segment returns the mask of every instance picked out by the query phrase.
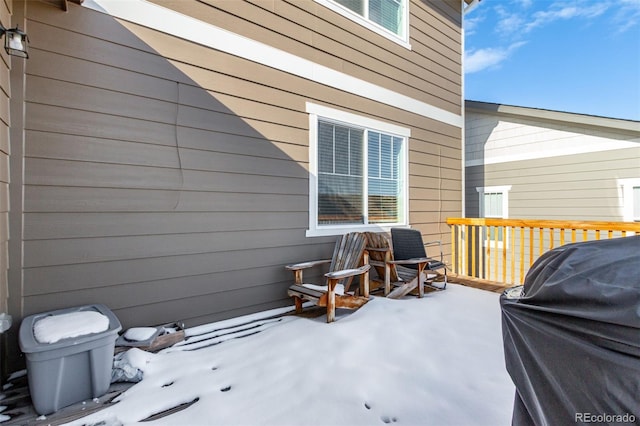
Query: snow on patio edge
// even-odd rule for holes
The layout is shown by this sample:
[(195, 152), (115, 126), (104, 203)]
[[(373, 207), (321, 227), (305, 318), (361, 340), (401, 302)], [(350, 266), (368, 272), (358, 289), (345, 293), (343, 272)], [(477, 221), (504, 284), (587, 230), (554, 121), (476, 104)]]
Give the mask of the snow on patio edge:
[(410, 298), (395, 300), (376, 297), (357, 311), (339, 312), (335, 323), (326, 324), (324, 316), (312, 319), (293, 316), (273, 317), (291, 309), (270, 311), (188, 329), (189, 341), (200, 340), (196, 345), (178, 345), (155, 354), (138, 351), (136, 364), (144, 371), (144, 379), (119, 397), (113, 406), (73, 422), (68, 425), (129, 425), (181, 404), (198, 400), (184, 410), (153, 421), (154, 425), (367, 425), (390, 423), (409, 425), (509, 425), (515, 389), (504, 367), (498, 294), (457, 285), (449, 285), (446, 291), (430, 293), (422, 299)]

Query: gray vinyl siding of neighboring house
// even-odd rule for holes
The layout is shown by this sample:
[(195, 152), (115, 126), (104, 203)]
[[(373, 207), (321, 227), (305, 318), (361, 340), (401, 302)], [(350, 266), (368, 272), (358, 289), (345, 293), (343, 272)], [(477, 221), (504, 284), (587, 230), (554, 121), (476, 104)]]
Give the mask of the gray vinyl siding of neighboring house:
[[(449, 258), (450, 244), (446, 218), (461, 213), (461, 128), (331, 87), (70, 3), (67, 13), (47, 3), (27, 2), (26, 28), (31, 40), (31, 56), (25, 70), (24, 227), (12, 224), (11, 249), (23, 253), (20, 273), (10, 282), (13, 313), (17, 318), (37, 312), (90, 303), (104, 303), (112, 309), (125, 327), (181, 320), (192, 325), (291, 304), (285, 292), (292, 279), (284, 264), (330, 256), (335, 237), (305, 237), (309, 222), (309, 120), (304, 103), (310, 101), (409, 128), (409, 222), (430, 238), (442, 238)], [(332, 13), (314, 2), (201, 2), (180, 0), (157, 3), (320, 64), (414, 98), (456, 115), (461, 115), (461, 51), (460, 2), (411, 2), (411, 51)]]
[(508, 218), (575, 220), (624, 221), (624, 202), (621, 184), (625, 179), (640, 178), (640, 122), (499, 105), (467, 101), (465, 118), (466, 156), (466, 216), (479, 217), (479, 187), (512, 186), (508, 192)]

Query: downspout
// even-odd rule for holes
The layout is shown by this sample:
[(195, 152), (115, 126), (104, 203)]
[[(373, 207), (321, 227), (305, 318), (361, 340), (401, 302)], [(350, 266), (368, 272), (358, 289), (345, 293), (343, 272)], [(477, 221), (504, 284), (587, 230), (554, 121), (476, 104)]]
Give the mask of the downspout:
[[(18, 343), (18, 327), (23, 315), (24, 253), (24, 188), (25, 176), (24, 172), (25, 164), (25, 119), (26, 61), (11, 57), (11, 69), (9, 74), (11, 93), (9, 104), (10, 124), (9, 128), (10, 160), (9, 169), (9, 224), (8, 259), (9, 267), (7, 272), (8, 288), (7, 308), (14, 321), (14, 326), (2, 335), (5, 339), (2, 348), (2, 370), (3, 378), (10, 372), (23, 368), (24, 360), (21, 356)], [(27, 15), (28, 0), (13, 1), (13, 11), (11, 25), (19, 25), (21, 29), (28, 32), (26, 13)]]

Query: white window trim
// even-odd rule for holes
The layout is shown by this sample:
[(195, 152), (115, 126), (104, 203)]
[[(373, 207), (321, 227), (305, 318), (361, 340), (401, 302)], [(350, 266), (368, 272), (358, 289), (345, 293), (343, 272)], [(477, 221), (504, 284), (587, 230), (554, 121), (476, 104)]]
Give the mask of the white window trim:
[(634, 222), (633, 207), (633, 199), (634, 195), (633, 192), (633, 188), (640, 186), (640, 178), (629, 178), (627, 179), (618, 179), (618, 184), (622, 190), (622, 198), (621, 202), (622, 210), (623, 221), (628, 222)]
[(412, 50), (411, 45), (409, 42), (409, 0), (404, 1), (403, 8), (403, 20), (402, 35), (398, 35), (355, 12), (331, 0), (313, 0), (316, 2), (347, 18), (372, 31), (400, 45), (409, 50)]
[[(408, 195), (409, 179), (408, 170), (408, 140), (411, 135), (411, 129), (400, 126), (321, 105), (306, 102), (306, 111), (309, 115), (309, 228), (306, 232), (306, 237), (329, 236), (339, 235), (351, 232), (363, 232), (367, 231), (376, 232), (389, 232), (391, 227), (408, 226), (408, 210), (409, 204)], [(337, 122), (343, 124), (361, 127), (405, 138), (405, 144), (403, 148), (402, 169), (404, 184), (402, 190), (403, 203), (400, 220), (396, 223), (359, 225), (355, 224), (341, 225), (318, 225), (317, 208), (317, 175), (318, 171), (317, 140), (318, 118)]]
[[(481, 217), (485, 217), (484, 206), (484, 194), (489, 193), (502, 193), (502, 213), (503, 211), (502, 219), (507, 219), (509, 210), (508, 195), (513, 185), (504, 185), (502, 186), (476, 187), (476, 189), (479, 195), (479, 212)], [(509, 245), (509, 228), (505, 228), (505, 231), (503, 235), (503, 240), (498, 242), (497, 246), (495, 245), (494, 240), (489, 241), (489, 247), (501, 249), (506, 241), (508, 249)], [(487, 240), (483, 238), (483, 245), (487, 247)]]

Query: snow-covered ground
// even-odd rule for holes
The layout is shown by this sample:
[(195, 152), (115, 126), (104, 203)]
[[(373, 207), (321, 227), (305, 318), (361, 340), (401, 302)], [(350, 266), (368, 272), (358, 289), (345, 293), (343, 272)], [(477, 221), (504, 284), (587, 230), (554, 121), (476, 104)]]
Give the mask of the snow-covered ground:
[(401, 425), (509, 425), (515, 389), (504, 367), (498, 294), (451, 284), (446, 291), (427, 294), (423, 299), (409, 298), (394, 300), (377, 297), (357, 311), (338, 312), (336, 323), (325, 324), (326, 316), (311, 319), (292, 316), (269, 318), (259, 314), (188, 329), (185, 343), (153, 355), (136, 349), (130, 351), (130, 361), (144, 372), (144, 379), (119, 397), (113, 406), (76, 421), (70, 425), (130, 425), (169, 408), (197, 400), (188, 408), (150, 423), (156, 425), (323, 425), (372, 425), (390, 423)]

